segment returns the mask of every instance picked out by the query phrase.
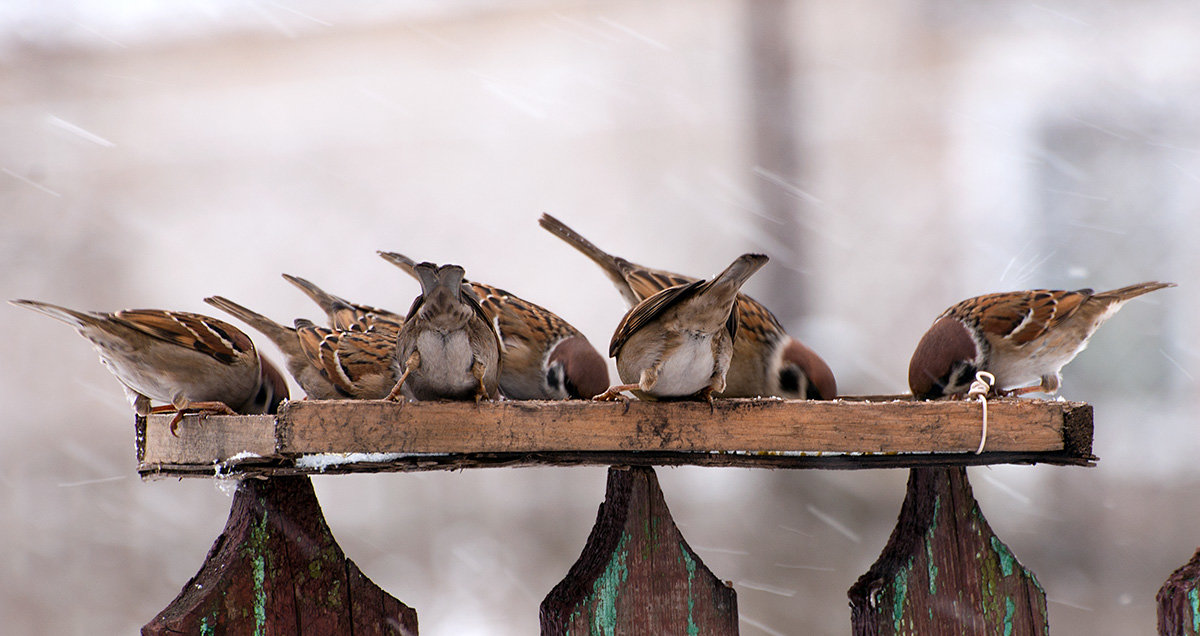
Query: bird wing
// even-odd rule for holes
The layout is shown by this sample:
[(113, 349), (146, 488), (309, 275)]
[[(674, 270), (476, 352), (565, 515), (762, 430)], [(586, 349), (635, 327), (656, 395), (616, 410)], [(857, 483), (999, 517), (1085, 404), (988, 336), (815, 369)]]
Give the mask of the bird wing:
[(619, 324), (610, 342), (609, 356), (613, 358), (631, 336), (646, 325), (680, 302), (698, 292), (708, 281), (697, 281), (672, 287), (660, 291), (643, 300), (626, 313)]
[(991, 336), (1009, 339), (1017, 345), (1023, 345), (1037, 339), (1075, 313), (1094, 294), (1090, 288), (1072, 291), (1038, 289), (1026, 291), (997, 293), (982, 296), (960, 303), (946, 312), (961, 318), (970, 313), (977, 315), (981, 331)]
[(116, 322), (156, 339), (194, 350), (227, 364), (233, 363), (239, 358), (254, 351), (254, 345), (246, 334), (230, 324), (215, 318), (187, 312), (141, 309), (119, 311), (111, 315)]

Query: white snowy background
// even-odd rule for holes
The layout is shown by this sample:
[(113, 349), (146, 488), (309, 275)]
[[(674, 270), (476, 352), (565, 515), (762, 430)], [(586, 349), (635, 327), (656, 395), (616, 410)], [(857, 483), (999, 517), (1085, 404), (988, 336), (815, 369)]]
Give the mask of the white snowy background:
[[(1200, 5), (1185, 0), (1101, 1), (814, 0), (787, 3), (725, 0), (330, 3), (313, 1), (11, 0), (0, 5), (0, 298), (33, 298), (92, 310), (151, 307), (213, 312), (200, 298), (220, 293), (285, 322), (317, 312), (279, 273), (301, 275), (344, 297), (403, 311), (417, 292), (416, 283), (375, 256), (378, 248), (465, 266), (469, 274), (555, 309), (603, 349), (625, 307), (600, 270), (535, 224), (542, 211), (555, 214), (606, 249), (641, 263), (704, 276), (746, 251), (765, 251), (774, 259), (747, 287), (831, 364), (844, 394), (903, 393), (911, 348), (939, 311), (967, 296), (1022, 287), (1110, 288), (1154, 278), (1181, 284), (1129, 304), (1066, 370), (1062, 395), (1095, 404), (1097, 468), (998, 467), (970, 469), (976, 496), (993, 528), (1045, 587), (1055, 634), (1151, 634), (1157, 588), (1200, 545), (1197, 248), (1200, 230)], [(131, 410), (90, 347), (63, 324), (5, 305), (0, 392), (0, 621), (11, 634), (130, 634), (152, 618), (196, 571), (226, 520), (230, 490), (207, 480), (141, 482), (136, 475)], [(423, 635), (536, 634), (538, 603), (578, 557), (605, 489), (602, 467), (315, 477), (316, 490), (340, 545), (377, 584), (418, 611)], [(662, 467), (657, 475), (684, 536), (718, 577), (735, 582), (744, 634), (845, 634), (850, 628), (845, 591), (880, 553), (901, 507), (906, 471), (772, 471)], [(751, 25), (766, 23), (783, 36), (764, 40)]]

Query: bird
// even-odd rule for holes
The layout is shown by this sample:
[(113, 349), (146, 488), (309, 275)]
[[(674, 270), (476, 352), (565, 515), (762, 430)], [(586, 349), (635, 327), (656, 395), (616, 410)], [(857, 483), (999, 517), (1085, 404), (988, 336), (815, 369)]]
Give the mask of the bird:
[[(745, 397), (774, 396), (791, 399), (834, 399), (837, 394), (836, 380), (830, 367), (815, 351), (799, 340), (787, 334), (776, 318), (765, 306), (746, 295), (738, 293), (737, 303), (740, 325), (734, 340), (734, 353), (726, 379), (726, 388), (716, 397)], [(543, 228), (563, 240), (597, 264), (611, 280), (630, 307), (659, 291), (674, 286), (693, 282), (698, 279), (667, 271), (649, 268), (605, 252), (559, 220), (548, 214), (543, 214), (538, 222)]]
[(734, 351), (733, 342), (739, 327), (739, 312), (734, 309), (738, 291), (748, 278), (769, 261), (764, 254), (744, 254), (714, 278), (670, 287), (654, 294), (638, 303), (623, 317), (610, 342), (609, 355), (616, 358), (618, 373), (623, 384), (615, 385), (593, 399), (599, 400), (620, 399), (620, 391), (631, 391), (641, 399), (675, 399), (696, 396), (712, 403), (712, 395), (726, 390), (726, 377)]
[(910, 360), (908, 379), (912, 394), (919, 400), (966, 394), (979, 371), (994, 375), (992, 394), (1019, 395), (1032, 392), (1056, 393), (1061, 385), (1061, 369), (1086, 347), (1088, 340), (1098, 328), (1132, 298), (1167, 287), (1175, 287), (1173, 283), (1146, 282), (1099, 293), (1087, 288), (1072, 291), (1039, 289), (988, 294), (967, 299), (945, 310), (921, 338)]
[[(185, 411), (210, 414), (273, 414), (289, 396), (286, 382), (278, 370), (258, 352), (250, 338), (234, 326), (218, 319), (194, 313), (154, 309), (123, 310), (112, 313), (81, 311), (39, 301), (19, 299), (10, 301), (14, 305), (27, 308), (71, 325), (96, 348), (102, 362), (120, 381), (137, 415), (143, 417), (152, 413), (177, 412), (171, 423), (172, 434)], [(153, 408), (154, 401), (167, 403)]]
[(319, 326), (308, 320), (298, 318), (292, 327), (285, 326), (222, 296), (210, 296), (203, 301), (236, 317), (268, 337), (284, 354), (288, 371), (310, 399), (381, 399), (387, 396), (396, 380), (395, 365), (396, 333), (375, 324), (365, 329), (344, 330)]
[(283, 273), (282, 277), (297, 287), (313, 300), (327, 315), (330, 328), (341, 331), (366, 331), (372, 328), (389, 333), (394, 338), (403, 322), (403, 316), (385, 309), (357, 303), (353, 303), (335, 295), (326, 292), (318, 286), (303, 278)]
[[(609, 382), (608, 368), (605, 360), (581, 332), (553, 312), (497, 287), (475, 281), (464, 281), (479, 298), (484, 312), (497, 328), (502, 344), (499, 384), (502, 393), (507, 399), (536, 400), (587, 399), (605, 391)], [(401, 254), (379, 251), (381, 257), (414, 276), (415, 261)]]
[(498, 398), (501, 342), (494, 324), (485, 313), (474, 293), (463, 285), (465, 271), (461, 266), (450, 264), (439, 266), (429, 262), (422, 262), (412, 267), (423, 290), (411, 306), (397, 339), (397, 368), (400, 376), (386, 399), (398, 402), (404, 395), (419, 400), (454, 399), (493, 399)]

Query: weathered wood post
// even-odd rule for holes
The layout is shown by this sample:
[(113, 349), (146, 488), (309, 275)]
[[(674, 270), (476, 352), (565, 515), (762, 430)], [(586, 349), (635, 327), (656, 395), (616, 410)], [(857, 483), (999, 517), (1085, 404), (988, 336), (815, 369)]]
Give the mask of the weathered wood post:
[(173, 602), (142, 629), (142, 636), (244, 634), (257, 636), (315, 634), (417, 635), (417, 613), (374, 585), (340, 549), (326, 524), (309, 477), (247, 478), (239, 482), (225, 529), (214, 544), (199, 572), (186, 584)]
[(1172, 573), (1157, 593), (1156, 599), (1158, 604), (1158, 633), (1162, 636), (1195, 636), (1200, 634), (1200, 549), (1198, 549), (1189, 562)]
[(992, 532), (971, 491), (965, 468), (912, 468), (898, 522), (884, 550), (869, 570), (849, 589), (853, 633), (857, 636), (874, 636), (907, 634), (925, 636), (1029, 636), (1049, 633), (1045, 594), (1033, 574), (1022, 566), (1007, 547)]
[(544, 636), (634, 634), (734, 635), (738, 633), (736, 594), (730, 586), (716, 578), (690, 548), (672, 520), (652, 467), (609, 467), (607, 494), (580, 558), (541, 604), (541, 632)]

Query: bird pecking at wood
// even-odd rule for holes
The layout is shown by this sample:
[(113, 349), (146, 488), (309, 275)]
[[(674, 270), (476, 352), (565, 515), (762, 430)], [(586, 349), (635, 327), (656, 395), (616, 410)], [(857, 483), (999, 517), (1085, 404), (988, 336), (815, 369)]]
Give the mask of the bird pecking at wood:
[(734, 309), (738, 291), (748, 278), (769, 261), (764, 254), (744, 254), (714, 278), (670, 287), (654, 294), (637, 304), (623, 317), (610, 342), (609, 355), (615, 357), (622, 384), (614, 385), (594, 400), (618, 399), (621, 391), (630, 391), (642, 399), (675, 399), (695, 396), (711, 402), (713, 394), (725, 390), (727, 374), (734, 351), (733, 342), (739, 327), (739, 312)]
[[(11, 304), (33, 310), (70, 325), (94, 345), (102, 362), (120, 381), (136, 413), (141, 417), (152, 413), (177, 412), (170, 426), (173, 433), (181, 417), (188, 412), (211, 414), (255, 414), (274, 413), (289, 394), (286, 382), (277, 369), (258, 352), (250, 338), (231, 324), (214, 318), (189, 312), (148, 309), (123, 310), (112, 313), (81, 311), (33, 300), (11, 300)], [(167, 403), (153, 408), (152, 401)]]
[[(733, 354), (723, 391), (717, 392), (716, 397), (745, 397), (774, 396), (792, 399), (833, 399), (837, 394), (835, 377), (827, 363), (812, 349), (787, 333), (772, 312), (760, 303), (740, 292), (737, 296), (737, 309), (740, 325), (733, 343)], [(696, 278), (643, 266), (606, 252), (551, 215), (543, 214), (538, 222), (541, 226), (582, 253), (598, 265), (610, 279), (630, 307), (669, 287), (695, 282)]]
[(1056, 393), (1061, 383), (1061, 369), (1085, 348), (1090, 337), (1129, 300), (1147, 293), (1176, 285), (1172, 283), (1146, 282), (1098, 293), (1089, 288), (1071, 291), (1041, 289), (988, 294), (964, 300), (943, 312), (919, 341), (910, 361), (908, 376), (910, 389), (917, 399), (931, 399), (946, 396), (961, 396), (967, 393), (978, 372), (988, 372), (994, 376), (993, 394), (1016, 395), (1033, 392)]

